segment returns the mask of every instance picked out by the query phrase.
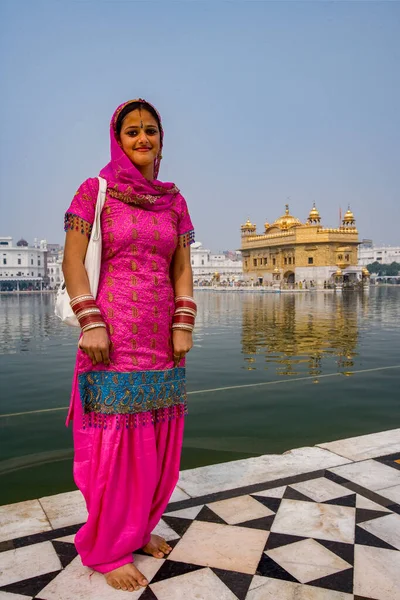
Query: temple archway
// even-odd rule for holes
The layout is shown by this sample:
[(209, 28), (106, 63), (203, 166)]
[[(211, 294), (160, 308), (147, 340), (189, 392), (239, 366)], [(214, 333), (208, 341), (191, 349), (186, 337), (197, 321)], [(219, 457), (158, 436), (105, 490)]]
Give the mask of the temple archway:
[(287, 271), (284, 275), (284, 280), (289, 284), (294, 284), (295, 282), (295, 273), (292, 271)]

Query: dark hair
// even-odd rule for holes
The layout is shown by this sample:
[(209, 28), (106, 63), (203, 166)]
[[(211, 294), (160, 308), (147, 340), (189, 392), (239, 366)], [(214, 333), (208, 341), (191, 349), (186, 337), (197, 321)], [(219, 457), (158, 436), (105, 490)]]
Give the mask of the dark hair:
[(123, 121), (126, 116), (131, 112), (135, 110), (141, 109), (146, 110), (153, 116), (156, 121), (161, 134), (162, 134), (162, 128), (159, 116), (153, 106), (152, 106), (146, 102), (137, 101), (133, 101), (124, 107), (119, 114), (115, 126), (115, 130), (118, 137), (121, 131)]

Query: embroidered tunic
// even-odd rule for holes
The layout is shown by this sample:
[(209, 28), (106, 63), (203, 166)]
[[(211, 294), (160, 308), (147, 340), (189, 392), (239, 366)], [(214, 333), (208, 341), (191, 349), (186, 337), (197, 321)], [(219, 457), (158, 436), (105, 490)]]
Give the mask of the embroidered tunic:
[[(117, 424), (136, 425), (186, 414), (185, 365), (174, 368), (171, 329), (174, 310), (174, 291), (170, 275), (171, 262), (178, 244), (186, 245), (194, 242), (194, 233), (186, 202), (181, 195), (177, 194), (171, 207), (158, 212), (149, 211), (138, 206), (125, 203), (107, 193), (101, 217), (102, 243), (102, 260), (98, 292), (96, 301), (106, 324), (111, 342), (109, 367), (102, 364), (92, 365), (90, 358), (79, 348), (75, 365), (80, 398), (89, 425), (107, 425), (107, 415), (115, 415)], [(99, 183), (97, 177), (85, 181), (78, 190), (65, 216), (65, 229), (75, 229), (89, 236), (94, 218)]]

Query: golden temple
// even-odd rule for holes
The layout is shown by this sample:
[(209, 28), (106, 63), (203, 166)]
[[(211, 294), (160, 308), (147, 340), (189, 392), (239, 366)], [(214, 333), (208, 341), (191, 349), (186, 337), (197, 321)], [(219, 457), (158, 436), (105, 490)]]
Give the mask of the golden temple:
[(365, 268), (358, 266), (357, 252), (359, 241), (355, 218), (349, 207), (338, 228), (329, 228), (322, 226), (320, 213), (314, 204), (305, 223), (290, 214), (288, 204), (286, 204), (285, 213), (271, 224), (265, 222), (263, 234), (256, 233), (256, 225), (249, 220), (241, 226), (241, 250), (243, 258), (244, 278), (261, 285), (296, 286), (309, 285), (317, 287), (328, 287), (343, 283), (356, 284), (368, 279), (369, 274)]

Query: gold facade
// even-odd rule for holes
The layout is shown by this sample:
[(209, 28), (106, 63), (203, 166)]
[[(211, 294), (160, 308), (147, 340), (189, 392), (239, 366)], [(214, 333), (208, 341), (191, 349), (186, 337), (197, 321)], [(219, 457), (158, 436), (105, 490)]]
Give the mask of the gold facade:
[[(257, 234), (255, 225), (248, 220), (241, 228), (241, 249), (243, 257), (243, 269), (246, 278), (266, 282), (278, 281), (292, 283), (297, 279), (296, 274), (301, 279), (311, 280), (323, 276), (333, 278), (347, 273), (361, 279), (363, 275), (362, 269), (357, 266), (358, 262), (357, 252), (359, 241), (354, 216), (349, 207), (339, 228), (327, 228), (322, 226), (319, 212), (314, 205), (305, 224), (290, 214), (288, 204), (285, 213), (272, 224), (265, 223), (263, 234)], [(316, 270), (322, 267), (327, 267), (324, 272)]]

